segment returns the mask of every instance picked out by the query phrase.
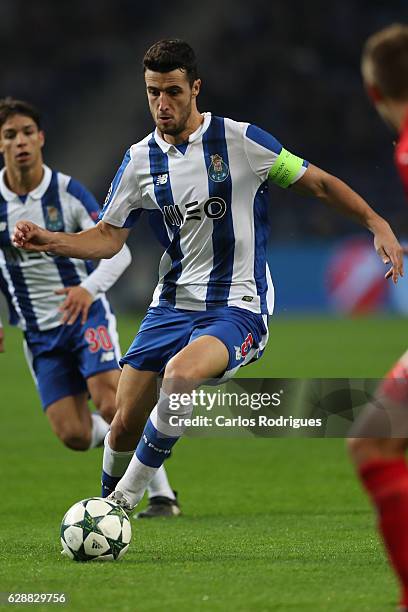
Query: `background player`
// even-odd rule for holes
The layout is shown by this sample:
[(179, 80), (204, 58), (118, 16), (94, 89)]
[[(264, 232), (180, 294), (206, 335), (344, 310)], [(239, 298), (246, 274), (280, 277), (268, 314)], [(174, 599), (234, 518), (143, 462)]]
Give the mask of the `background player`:
[[(144, 61), (147, 95), (156, 130), (128, 151), (114, 179), (98, 226), (75, 235), (48, 232), (29, 222), (17, 222), (14, 237), (16, 245), (28, 251), (48, 251), (78, 257), (110, 257), (119, 251), (142, 210), (162, 211), (172, 240), (160, 263), (160, 278), (152, 303), (133, 344), (123, 359), (123, 368), (118, 390), (118, 411), (113, 420), (109, 445), (105, 445), (104, 478), (115, 468), (115, 454), (138, 447), (123, 477), (118, 482), (114, 497), (130, 510), (139, 502), (147, 485), (183, 431), (183, 419), (192, 414), (191, 404), (170, 410), (169, 394), (190, 391), (204, 380), (232, 375), (240, 367), (261, 355), (267, 340), (266, 316), (273, 310), (273, 289), (266, 261), (268, 179), (282, 187), (296, 186), (298, 193), (312, 195), (356, 219), (373, 233), (376, 249), (385, 263), (391, 261), (394, 283), (402, 273), (402, 251), (387, 222), (376, 214), (362, 198), (341, 181), (285, 150), (273, 136), (252, 125), (199, 113), (196, 102), (200, 87), (194, 52), (186, 42), (168, 40), (157, 43), (146, 53)], [(145, 415), (153, 409), (152, 398), (159, 374), (163, 374), (163, 391), (147, 422)], [(170, 423), (170, 416), (180, 417), (178, 424)]]
[[(43, 407), (54, 431), (65, 445), (76, 450), (83, 450), (100, 444), (107, 432), (115, 411), (115, 392), (119, 373), (116, 359), (120, 356), (115, 320), (103, 292), (117, 279), (131, 261), (130, 253), (126, 245), (113, 261), (104, 262), (95, 270), (90, 262), (75, 261), (67, 258), (55, 258), (45, 254), (27, 254), (13, 246), (10, 239), (10, 231), (17, 219), (27, 216), (52, 230), (72, 231), (93, 226), (99, 210), (96, 200), (81, 184), (69, 177), (51, 170), (43, 164), (42, 152), (44, 137), (38, 112), (28, 103), (11, 99), (0, 101), (0, 150), (3, 155), (5, 165), (0, 174), (0, 233), (2, 288), (11, 307), (11, 316), (24, 332), (24, 347), (27, 360), (37, 385)], [(91, 415), (88, 408), (88, 391), (100, 413)]]
[[(29, 254), (12, 246), (9, 232), (20, 217), (27, 217), (54, 231), (75, 231), (93, 227), (100, 210), (95, 198), (76, 180), (43, 165), (42, 151), (44, 139), (38, 111), (28, 103), (8, 98), (0, 102), (0, 149), (4, 157), (5, 167), (0, 174), (0, 287), (9, 304), (10, 323), (19, 325), (24, 332), (24, 347), (29, 366), (37, 385), (43, 407), (55, 433), (67, 447), (77, 450), (85, 450), (102, 444), (115, 412), (115, 397), (119, 374), (118, 361), (120, 354), (115, 318), (104, 294), (124, 271), (131, 261), (130, 252), (126, 244), (112, 260), (103, 260), (96, 269), (92, 263), (42, 254)], [(163, 470), (149, 491), (151, 503), (146, 516), (179, 515), (179, 508)], [(99, 412), (91, 413), (88, 408), (88, 392)], [(0, 351), (3, 351), (3, 328), (0, 320)]]
[[(392, 564), (402, 583), (401, 610), (408, 610), (408, 468), (404, 454), (408, 444), (408, 352), (406, 352), (387, 375), (378, 392), (380, 403), (374, 402), (365, 412), (353, 435), (372, 436), (376, 428), (380, 437), (392, 428), (389, 438), (362, 437), (350, 439), (349, 444), (352, 459), (367, 490), (378, 512), (379, 520), (378, 526), (383, 538)], [(362, 57), (362, 74), (367, 91), (381, 117), (399, 136), (395, 149), (395, 162), (408, 199), (408, 26), (396, 24), (376, 33), (367, 40)]]

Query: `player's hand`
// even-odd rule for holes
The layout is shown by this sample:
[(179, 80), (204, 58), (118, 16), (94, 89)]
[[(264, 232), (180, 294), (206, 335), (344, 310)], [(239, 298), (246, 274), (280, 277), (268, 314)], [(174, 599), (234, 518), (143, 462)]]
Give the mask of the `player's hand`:
[(27, 221), (20, 221), (16, 223), (12, 237), (13, 244), (17, 247), (29, 251), (34, 251), (38, 252), (51, 250), (50, 245), (50, 241), (53, 235), (53, 233), (40, 227), (34, 223)]
[(0, 329), (0, 353), (6, 352), (5, 351), (4, 341), (5, 337), (4, 334), (4, 330), (1, 326)]
[(392, 263), (392, 267), (385, 273), (385, 279), (391, 278), (395, 284), (398, 282), (398, 278), (403, 276), (403, 250), (397, 239), (391, 229), (389, 225), (386, 223), (375, 232), (374, 241), (374, 245), (377, 252), (384, 264)]
[[(402, 247), (403, 253), (404, 255), (408, 255), (408, 246), (404, 246)], [(392, 269), (391, 269), (386, 273), (385, 278), (387, 279), (391, 277), (392, 273)]]
[(87, 321), (89, 309), (93, 302), (93, 297), (89, 291), (80, 286), (75, 286), (71, 287), (66, 287), (55, 291), (55, 294), (60, 295), (66, 295), (66, 298), (59, 309), (62, 313), (61, 323), (71, 325), (76, 321), (79, 316), (81, 316), (81, 324), (83, 324)]

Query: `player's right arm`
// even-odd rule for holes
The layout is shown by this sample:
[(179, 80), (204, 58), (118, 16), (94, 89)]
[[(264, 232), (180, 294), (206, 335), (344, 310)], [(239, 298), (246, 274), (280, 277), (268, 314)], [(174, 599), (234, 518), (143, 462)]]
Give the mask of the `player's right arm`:
[(129, 234), (129, 229), (115, 227), (105, 222), (101, 221), (94, 227), (84, 231), (76, 233), (54, 232), (44, 229), (29, 221), (22, 220), (16, 223), (12, 239), (14, 246), (28, 251), (41, 252), (48, 252), (57, 255), (82, 259), (109, 259), (119, 252), (123, 246)]

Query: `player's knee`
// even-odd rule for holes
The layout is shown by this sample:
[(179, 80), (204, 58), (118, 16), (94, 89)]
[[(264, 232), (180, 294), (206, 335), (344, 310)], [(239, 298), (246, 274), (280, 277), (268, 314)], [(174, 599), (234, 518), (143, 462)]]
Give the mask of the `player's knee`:
[(176, 356), (169, 361), (165, 369), (164, 376), (165, 386), (169, 392), (188, 392), (192, 383), (201, 381), (202, 376), (199, 365), (187, 361)]
[(64, 428), (57, 432), (58, 437), (66, 447), (72, 450), (81, 451), (88, 450), (91, 442), (91, 432)]

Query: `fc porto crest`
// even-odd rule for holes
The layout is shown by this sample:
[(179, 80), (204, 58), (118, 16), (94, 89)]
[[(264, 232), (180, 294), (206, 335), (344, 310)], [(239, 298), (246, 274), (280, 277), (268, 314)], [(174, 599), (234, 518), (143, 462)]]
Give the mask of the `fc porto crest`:
[(228, 177), (230, 172), (228, 166), (219, 154), (214, 154), (216, 155), (211, 155), (211, 165), (209, 166), (208, 173), (210, 179), (215, 182), (221, 182), (225, 181)]
[(49, 206), (49, 204), (46, 208), (46, 228), (51, 231), (63, 231), (64, 227), (63, 219), (61, 211), (55, 206)]

